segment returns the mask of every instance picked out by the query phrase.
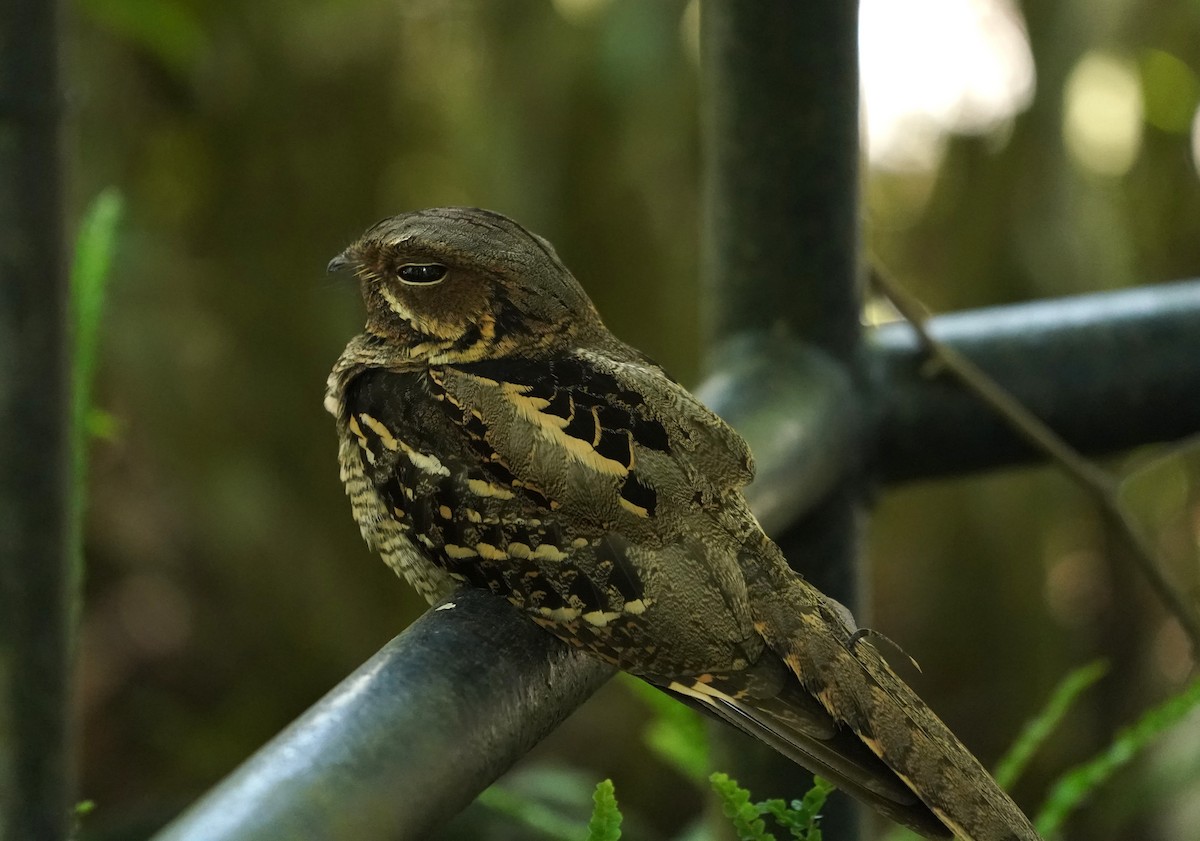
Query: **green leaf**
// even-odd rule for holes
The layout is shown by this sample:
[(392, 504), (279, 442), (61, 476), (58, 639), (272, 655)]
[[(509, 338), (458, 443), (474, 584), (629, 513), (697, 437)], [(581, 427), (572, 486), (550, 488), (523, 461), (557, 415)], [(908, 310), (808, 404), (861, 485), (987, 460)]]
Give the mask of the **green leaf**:
[(622, 816), (617, 805), (613, 783), (610, 779), (606, 779), (597, 784), (593, 797), (594, 809), (588, 824), (587, 841), (618, 841), (621, 837)]
[(1148, 711), (1134, 724), (1121, 730), (1107, 749), (1093, 759), (1067, 772), (1055, 783), (1034, 822), (1038, 830), (1045, 836), (1055, 835), (1072, 812), (1121, 768), (1132, 760), (1160, 735), (1200, 705), (1200, 680), (1196, 680), (1181, 692)]
[(750, 793), (738, 785), (736, 781), (726, 774), (717, 772), (710, 775), (709, 780), (714, 790), (721, 800), (724, 814), (729, 818), (740, 841), (776, 841), (775, 836), (766, 830), (765, 823), (760, 817), (762, 813), (756, 805), (750, 803)]
[(73, 389), (73, 430), (75, 445), (77, 480), (82, 480), (82, 461), (86, 446), (92, 387), (98, 356), (99, 334), (120, 221), (123, 213), (123, 198), (114, 188), (107, 188), (94, 199), (82, 222), (77, 238), (70, 278), (74, 339), (72, 365)]
[(88, 441), (92, 431), (98, 428), (115, 432), (115, 423), (105, 424), (102, 416), (93, 414), (91, 404), (92, 385), (97, 362), (100, 324), (102, 320), (107, 287), (123, 206), (121, 195), (113, 187), (103, 191), (94, 199), (83, 220), (77, 238), (74, 258), (69, 277), (71, 317), (74, 334), (71, 363), (72, 392), (70, 409), (72, 486), (70, 518), (72, 625), (77, 625), (80, 607), (83, 572), (83, 519), (86, 503)]
[(800, 837), (793, 829), (793, 835), (802, 841), (821, 841), (821, 831), (818, 826), (821, 811), (830, 794), (836, 790), (836, 786), (830, 781), (814, 774), (814, 783), (812, 787), (805, 795), (802, 801), (793, 801), (792, 808), (796, 813), (801, 826), (805, 828), (806, 834)]
[(818, 826), (820, 812), (830, 793), (835, 790), (835, 786), (830, 782), (818, 776), (814, 776), (814, 784), (801, 800), (793, 800), (789, 806), (781, 799), (773, 799), (756, 804), (761, 813), (769, 813), (781, 827), (788, 829), (794, 841), (821, 841), (821, 831)]
[(1057, 730), (1070, 708), (1080, 695), (1105, 675), (1108, 667), (1104, 661), (1096, 661), (1073, 670), (1064, 677), (1040, 711), (1028, 721), (1012, 746), (997, 764), (994, 777), (1002, 788), (1009, 789), (1021, 775), (1038, 749)]
[(710, 765), (710, 754), (708, 732), (700, 714), (653, 686), (633, 677), (626, 677), (626, 686), (652, 709), (654, 716), (643, 734), (644, 743), (662, 761), (693, 781), (701, 783), (706, 779)]

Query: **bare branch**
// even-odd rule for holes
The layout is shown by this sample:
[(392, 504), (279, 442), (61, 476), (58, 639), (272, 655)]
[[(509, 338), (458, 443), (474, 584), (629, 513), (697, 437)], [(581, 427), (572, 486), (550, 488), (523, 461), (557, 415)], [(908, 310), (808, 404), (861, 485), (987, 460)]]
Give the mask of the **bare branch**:
[(1183, 593), (1168, 581), (1145, 533), (1120, 501), (1118, 479), (1083, 456), (1018, 401), (969, 359), (933, 337), (926, 328), (928, 314), (923, 305), (900, 285), (880, 270), (872, 268), (872, 282), (877, 289), (913, 327), (933, 363), (957, 379), (1008, 423), (1016, 433), (1058, 465), (1090, 495), (1153, 589), (1180, 624), (1192, 643), (1193, 659), (1200, 650), (1200, 618)]

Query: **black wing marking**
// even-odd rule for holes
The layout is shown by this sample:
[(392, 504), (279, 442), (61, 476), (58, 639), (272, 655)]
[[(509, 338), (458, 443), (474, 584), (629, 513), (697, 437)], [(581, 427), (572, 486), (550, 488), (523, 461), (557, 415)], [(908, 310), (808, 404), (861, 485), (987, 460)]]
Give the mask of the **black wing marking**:
[(499, 359), (454, 366), (462, 372), (487, 379), (524, 386), (526, 395), (549, 401), (542, 411), (565, 420), (567, 433), (597, 448), (614, 452), (612, 458), (629, 466), (628, 440), (636, 441), (640, 446), (670, 454), (671, 450), (665, 426), (647, 412), (646, 402), (641, 394), (625, 387), (611, 374), (600, 370), (583, 358), (576, 356), (565, 356), (547, 360)]
[[(635, 447), (671, 455), (669, 436), (662, 422), (653, 416), (642, 395), (622, 385), (613, 375), (575, 355), (545, 360), (501, 359), (452, 366), (457, 372), (502, 385), (520, 394), (548, 423), (601, 459), (613, 463), (615, 472), (620, 475), (619, 496), (623, 506), (633, 514), (651, 519), (657, 512), (657, 490), (639, 477)], [(521, 491), (542, 505), (553, 506), (540, 487), (515, 479), (510, 468), (487, 440), (487, 426), (473, 409), (455, 403), (453, 395), (442, 390), (442, 404), (467, 432), (473, 448), (496, 478)], [(436, 371), (432, 381), (438, 382)]]
[(562, 520), (540, 490), (514, 476), (487, 442), (487, 426), (473, 408), (456, 403), (426, 374), (370, 370), (354, 378), (346, 392), (347, 427), (357, 437), (367, 473), (391, 514), (419, 548), (456, 579), (504, 596), (562, 638), (623, 666), (646, 657), (649, 642), (642, 636), (638, 618), (644, 610), (644, 585), (624, 537), (614, 532), (583, 533)]

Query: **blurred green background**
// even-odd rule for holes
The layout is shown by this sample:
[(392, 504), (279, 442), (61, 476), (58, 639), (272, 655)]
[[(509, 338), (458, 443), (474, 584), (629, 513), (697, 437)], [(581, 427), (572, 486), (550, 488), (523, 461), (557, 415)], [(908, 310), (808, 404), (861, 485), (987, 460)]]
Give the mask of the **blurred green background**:
[[(305, 709), (419, 613), (424, 605), (362, 545), (337, 478), (332, 420), (321, 407), (326, 372), (362, 319), (355, 288), (323, 274), (325, 262), (380, 216), (437, 204), (481, 204), (512, 215), (554, 242), (616, 332), (694, 385), (704, 351), (697, 286), (700, 178), (697, 3), (673, 0), (77, 0), (67, 50), (73, 137), (70, 180), (75, 219), (102, 187), (117, 186), (127, 205), (105, 326), (97, 403), (117, 420), (115, 436), (94, 446), (78, 703), (83, 738), (81, 794), (98, 804), (84, 824), (84, 839), (144, 838)], [(864, 3), (863, 66), (870, 140), (863, 219), (870, 255), (940, 311), (1200, 276), (1199, 149), (1200, 3), (1190, 0), (1030, 3), (1022, 10), (1002, 0), (879, 0)], [(1179, 687), (1191, 671), (1184, 639), (1122, 560), (1085, 497), (1053, 469), (1028, 469), (901, 488), (882, 496), (870, 529), (871, 624), (900, 642), (926, 669), (911, 680), (988, 764), (1067, 670), (1099, 655), (1112, 661), (1111, 674), (1086, 699), (1015, 794), (1033, 808), (1047, 780), (1109, 743), (1114, 729)], [(673, 838), (706, 808), (700, 793), (640, 745), (647, 709), (622, 683), (610, 684), (524, 763), (526, 782), (583, 790), (609, 775), (640, 839)], [(1200, 721), (1191, 718), (1152, 759), (1135, 763), (1071, 827), (1071, 838), (1194, 840), (1200, 822)], [(1185, 588), (1196, 588), (1200, 517), (1200, 460), (1155, 449), (1112, 461), (1122, 471), (1149, 464), (1129, 485), (1129, 499)], [(476, 806), (445, 837), (530, 837)]]

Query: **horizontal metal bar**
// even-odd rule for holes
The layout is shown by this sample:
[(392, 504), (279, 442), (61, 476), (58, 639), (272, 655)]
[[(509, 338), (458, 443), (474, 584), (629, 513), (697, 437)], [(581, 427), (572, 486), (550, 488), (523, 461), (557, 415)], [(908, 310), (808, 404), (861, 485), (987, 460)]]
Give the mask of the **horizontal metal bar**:
[[(860, 449), (853, 440), (860, 401), (851, 398), (846, 375), (860, 347), (861, 278), (859, 144), (858, 3), (841, 0), (704, 0), (701, 6), (701, 96), (705, 167), (703, 284), (708, 324), (713, 368), (730, 373), (724, 340), (763, 332), (782, 342), (801, 340), (812, 349), (807, 358), (742, 355), (740, 369), (704, 392), (756, 450), (759, 477), (750, 490), (752, 506), (775, 536), (790, 522), (788, 538), (810, 582), (854, 609), (859, 599), (860, 529), (856, 528), (868, 490), (858, 474), (846, 467)], [(722, 766), (762, 794), (798, 794), (809, 787), (809, 775), (766, 747), (717, 739), (728, 760)], [(837, 797), (825, 808), (825, 834), (847, 841), (863, 837), (854, 813)], [(820, 499), (823, 516), (797, 525), (797, 514)], [(835, 476), (852, 476), (852, 481), (829, 493)], [(807, 439), (818, 446), (795, 447)]]
[(752, 509), (768, 534), (780, 534), (825, 498), (848, 474), (847, 466), (857, 461), (862, 433), (858, 396), (845, 369), (826, 353), (779, 333), (750, 333), (722, 343), (716, 356), (721, 364), (696, 390), (696, 395), (741, 434), (749, 444), (755, 460), (757, 476), (745, 493)]
[[(1085, 454), (1104, 455), (1148, 443), (1177, 440), (1200, 432), (1200, 280), (1180, 282), (943, 315), (929, 321), (931, 334), (973, 361), (1066, 440)], [(875, 393), (875, 465), (884, 480), (899, 481), (936, 477), (1035, 461), (1039, 456), (991, 410), (948, 376), (932, 376), (923, 368), (926, 357), (910, 324), (898, 323), (879, 327), (869, 334), (867, 363)]]
[(155, 841), (340, 841), (344, 839), (425, 839), (506, 770), (611, 676), (613, 669), (568, 648), (489, 592), (462, 591), (441, 607), (430, 610), (155, 837)]

